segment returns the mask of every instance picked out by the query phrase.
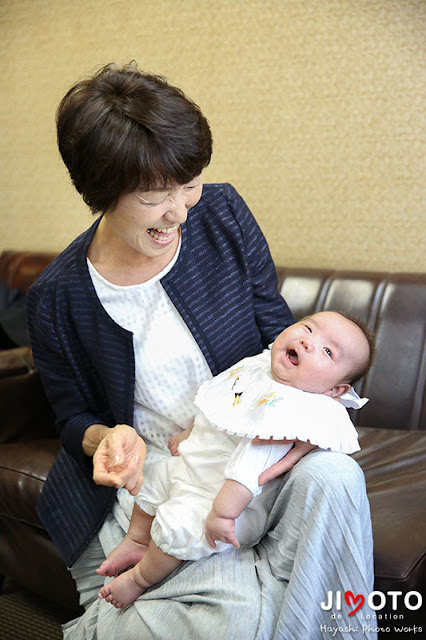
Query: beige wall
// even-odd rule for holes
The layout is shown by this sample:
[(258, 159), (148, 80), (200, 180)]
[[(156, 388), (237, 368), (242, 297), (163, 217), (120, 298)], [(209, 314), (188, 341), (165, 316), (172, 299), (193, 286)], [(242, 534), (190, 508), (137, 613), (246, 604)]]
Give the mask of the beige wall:
[(424, 130), (426, 1), (422, 0), (2, 0), (0, 6), (1, 90), (1, 181), (0, 248), (60, 250), (91, 222), (91, 217), (72, 187), (56, 148), (54, 122), (56, 106), (70, 84), (100, 65), (114, 60), (121, 64), (135, 58), (142, 68), (165, 75), (199, 103), (211, 124), (215, 140), (214, 160), (206, 172), (206, 181), (231, 181), (246, 199), (268, 239), (275, 261), (291, 265), (365, 269), (426, 270)]

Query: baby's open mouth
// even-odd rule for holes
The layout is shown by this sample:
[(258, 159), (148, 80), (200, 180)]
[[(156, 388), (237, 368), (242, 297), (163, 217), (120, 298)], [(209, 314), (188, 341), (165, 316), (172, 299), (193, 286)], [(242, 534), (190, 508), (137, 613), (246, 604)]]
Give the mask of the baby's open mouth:
[(287, 359), (295, 366), (297, 366), (299, 362), (298, 356), (297, 352), (293, 349), (289, 349), (288, 351), (287, 349)]

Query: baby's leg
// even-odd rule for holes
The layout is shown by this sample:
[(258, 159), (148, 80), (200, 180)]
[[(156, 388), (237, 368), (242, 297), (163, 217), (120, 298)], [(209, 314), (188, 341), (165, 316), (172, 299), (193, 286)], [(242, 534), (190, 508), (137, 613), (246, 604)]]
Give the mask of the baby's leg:
[(99, 597), (104, 599), (113, 605), (117, 608), (126, 608), (131, 604), (150, 587), (164, 579), (182, 563), (182, 561), (162, 552), (152, 540), (151, 540), (147, 551), (140, 562), (131, 569), (123, 573), (103, 587), (99, 593)]
[(99, 575), (108, 576), (117, 576), (122, 571), (137, 564), (143, 557), (147, 551), (151, 537), (150, 532), (153, 517), (145, 513), (135, 502), (128, 532), (117, 548), (112, 551), (96, 571)]

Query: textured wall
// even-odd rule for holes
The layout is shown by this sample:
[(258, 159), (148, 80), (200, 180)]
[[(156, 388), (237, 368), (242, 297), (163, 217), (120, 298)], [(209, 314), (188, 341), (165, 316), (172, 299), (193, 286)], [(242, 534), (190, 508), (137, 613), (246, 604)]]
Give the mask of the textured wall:
[(2, 0), (0, 7), (0, 45), (3, 62), (0, 91), (1, 145), (0, 248), (63, 249), (92, 219), (72, 187), (56, 149), (54, 119), (57, 104), (71, 83), (110, 60), (124, 63), (135, 58), (141, 67), (165, 75), (199, 103), (211, 123), (215, 140), (214, 158), (205, 176), (208, 181), (232, 181), (250, 205), (268, 239), (276, 261), (290, 265), (411, 271), (426, 269), (424, 130), (426, 1), (420, 0), (141, 0)]

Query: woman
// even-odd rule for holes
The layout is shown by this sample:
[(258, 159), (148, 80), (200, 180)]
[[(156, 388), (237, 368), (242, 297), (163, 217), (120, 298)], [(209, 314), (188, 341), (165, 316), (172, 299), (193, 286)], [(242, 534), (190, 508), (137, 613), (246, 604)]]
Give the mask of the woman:
[[(133, 604), (122, 616), (96, 596), (104, 580), (94, 572), (110, 550), (120, 542), (128, 526), (133, 498), (155, 462), (169, 453), (166, 443), (184, 437), (195, 413), (193, 402), (197, 386), (242, 358), (259, 352), (293, 321), (290, 311), (278, 292), (276, 274), (265, 239), (245, 203), (230, 185), (202, 185), (201, 172), (210, 162), (212, 143), (209, 125), (197, 106), (162, 78), (140, 72), (133, 66), (119, 69), (111, 65), (72, 87), (59, 106), (57, 120), (59, 148), (75, 186), (93, 212), (102, 215), (48, 267), (28, 294), (28, 316), (34, 356), (56, 418), (63, 446), (49, 476), (38, 507), (39, 516), (70, 567), (87, 613), (64, 627), (65, 638), (172, 638), (179, 624), (181, 637), (201, 638), (321, 638), (320, 623), (330, 621), (320, 604), (329, 589), (365, 592), (372, 588), (371, 526), (362, 473), (352, 459), (315, 452), (303, 459), (283, 481), (283, 488), (268, 521), (270, 532), (257, 547), (210, 558), (196, 565), (188, 564)], [(292, 455), (265, 474), (264, 481), (286, 470), (313, 447), (298, 442)], [(325, 555), (334, 528), (339, 533), (334, 556), (319, 570), (317, 557)], [(340, 584), (343, 555), (348, 583)], [(350, 526), (339, 520), (336, 527), (336, 513), (347, 516)], [(330, 513), (335, 520), (324, 525)]]

